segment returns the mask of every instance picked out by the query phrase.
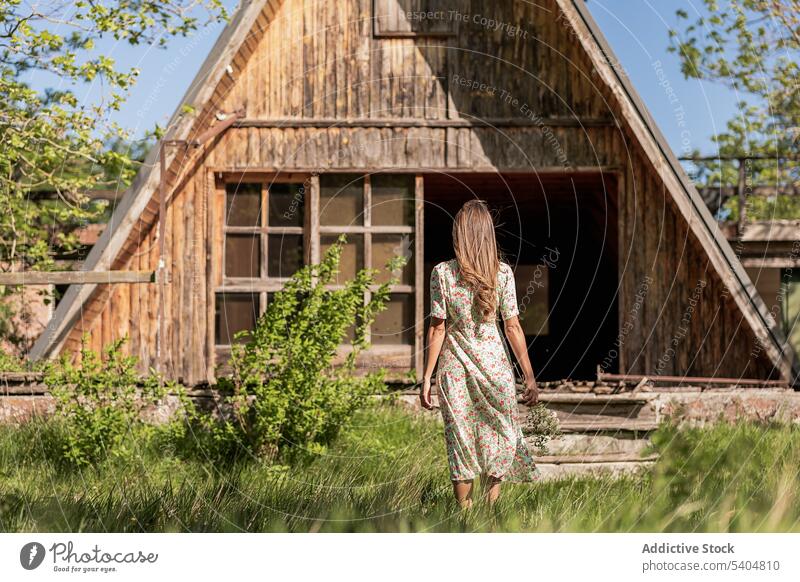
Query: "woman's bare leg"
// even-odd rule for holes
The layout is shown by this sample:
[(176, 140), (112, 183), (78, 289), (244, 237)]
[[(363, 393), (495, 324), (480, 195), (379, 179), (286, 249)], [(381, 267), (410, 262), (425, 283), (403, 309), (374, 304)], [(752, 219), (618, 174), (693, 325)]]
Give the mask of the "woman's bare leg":
[(473, 481), (453, 481), (453, 489), (456, 500), (462, 509), (469, 509), (472, 505), (472, 499)]
[(490, 506), (494, 504), (499, 497), (500, 494), (502, 479), (489, 475), (484, 475), (481, 479), (481, 483), (483, 490), (483, 496), (484, 498)]

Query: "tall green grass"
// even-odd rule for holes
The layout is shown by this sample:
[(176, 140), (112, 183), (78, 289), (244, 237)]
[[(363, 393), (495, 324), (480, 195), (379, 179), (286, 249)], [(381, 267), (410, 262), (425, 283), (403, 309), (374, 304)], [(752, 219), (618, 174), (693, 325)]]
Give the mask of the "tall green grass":
[(109, 462), (93, 469), (76, 470), (58, 463), (58, 424), (38, 421), (21, 427), (0, 427), (0, 531), (382, 531), (800, 531), (800, 502), (798, 498), (800, 455), (800, 429), (787, 426), (760, 426), (748, 423), (688, 429), (664, 426), (655, 435), (653, 448), (661, 455), (653, 470), (643, 475), (618, 478), (572, 478), (556, 481), (505, 486), (500, 502), (492, 510), (479, 504), (466, 513), (458, 510), (451, 498), (441, 426), (430, 417), (413, 416), (396, 407), (384, 406), (361, 412), (355, 427), (341, 436), (329, 453), (301, 466), (285, 467), (263, 465), (254, 460), (239, 460), (227, 466), (183, 459), (166, 445), (153, 443), (139, 449), (134, 462)]

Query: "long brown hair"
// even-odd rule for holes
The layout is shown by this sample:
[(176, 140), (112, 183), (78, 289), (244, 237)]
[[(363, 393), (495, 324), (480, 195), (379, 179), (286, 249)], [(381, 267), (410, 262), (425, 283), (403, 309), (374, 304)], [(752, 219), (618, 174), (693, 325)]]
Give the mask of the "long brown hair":
[(455, 216), (452, 233), (453, 245), (461, 277), (472, 290), (479, 311), (484, 319), (493, 319), (497, 308), (496, 283), (500, 262), (495, 235), (494, 222), (485, 202), (481, 200), (470, 200), (464, 204)]

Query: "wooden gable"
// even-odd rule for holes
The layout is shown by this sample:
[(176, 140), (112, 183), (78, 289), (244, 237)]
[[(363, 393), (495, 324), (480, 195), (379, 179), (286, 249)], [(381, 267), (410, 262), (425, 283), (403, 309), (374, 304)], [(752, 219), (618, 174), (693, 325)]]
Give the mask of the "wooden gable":
[[(600, 172), (615, 176), (616, 191), (609, 197), (616, 213), (619, 281), (618, 329), (625, 330), (619, 356), (620, 371), (653, 373), (678, 332), (687, 300), (700, 280), (700, 309), (665, 372), (791, 378), (791, 354), (778, 330), (770, 326), (764, 305), (747, 277), (622, 72), (580, 0), (504, 1), (491, 4), (474, 0), (447, 2), (451, 20), (420, 25), (409, 13), (440, 10), (435, 4), (416, 0), (350, 0), (333, 3), (304, 0), (245, 2), (186, 97), (199, 111), (192, 119), (177, 119), (170, 139), (195, 136), (216, 123), (218, 113), (245, 110), (245, 117), (208, 145), (186, 153), (175, 147), (169, 158), (170, 197), (164, 221), (170, 281), (165, 304), (166, 348), (163, 355), (170, 375), (189, 384), (213, 381), (215, 361), (213, 350), (215, 259), (222, 243), (214, 201), (226, 180), (307, 178), (318, 196), (319, 175), (328, 172), (400, 172), (415, 176), (420, 213), (425, 173), (528, 173), (534, 176), (561, 176)], [(65, 349), (75, 351), (82, 333), (90, 332), (94, 348), (122, 335), (130, 335), (130, 349), (147, 366), (155, 364), (157, 289), (124, 285), (71, 288), (34, 351), (34, 356), (52, 356)], [(148, 168), (139, 178), (87, 263), (87, 268), (153, 270), (157, 267), (158, 175), (155, 153), (150, 155)], [(639, 306), (638, 291), (649, 278), (647, 300)]]

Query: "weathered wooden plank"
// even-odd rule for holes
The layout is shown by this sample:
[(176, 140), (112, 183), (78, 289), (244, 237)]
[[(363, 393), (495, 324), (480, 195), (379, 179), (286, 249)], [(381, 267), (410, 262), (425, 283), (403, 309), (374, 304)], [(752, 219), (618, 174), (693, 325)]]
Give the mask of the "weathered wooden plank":
[(215, 179), (213, 172), (209, 172), (208, 178), (210, 191), (209, 233), (208, 259), (209, 271), (207, 318), (207, 334), (206, 343), (208, 352), (207, 377), (210, 383), (214, 380), (216, 362), (216, 353), (214, 349), (215, 325), (215, 307), (216, 289), (222, 285), (222, 258), (224, 250), (223, 242), (224, 238), (223, 231), (223, 226), (225, 219), (225, 189), (222, 181)]
[(25, 271), (21, 272), (0, 273), (0, 285), (62, 285), (103, 284), (146, 283), (156, 283), (156, 273), (151, 271)]
[[(186, 383), (188, 379), (190, 362), (195, 355), (191, 353), (192, 318), (194, 317), (194, 307), (192, 302), (194, 278), (195, 274), (192, 248), (194, 232), (195, 210), (195, 179), (188, 179), (183, 191), (183, 210), (181, 227), (183, 231), (182, 244), (184, 251), (181, 255), (180, 263), (182, 272), (181, 284), (178, 290), (180, 306), (179, 317), (181, 321), (179, 342), (176, 357), (176, 376)], [(242, 138), (243, 146), (246, 151), (246, 134)]]
[(311, 243), (310, 248), (310, 259), (312, 263), (317, 264), (321, 261), (320, 236), (320, 218), (319, 211), (320, 189), (319, 175), (313, 175), (310, 180), (310, 191), (308, 213), (309, 214)]
[(101, 339), (101, 344), (103, 348), (109, 346), (114, 340), (112, 311), (109, 307), (112, 298), (117, 294), (111, 293), (101, 309), (100, 317), (96, 319), (95, 328)]
[[(148, 308), (143, 314), (145, 317), (147, 336), (144, 365), (148, 367), (156, 368), (158, 364), (156, 357), (156, 352), (158, 329), (158, 293), (159, 289), (155, 286), (148, 286), (147, 303)], [(159, 260), (157, 234), (157, 230), (154, 226), (148, 234), (148, 245), (144, 248), (148, 251), (146, 255), (147, 264), (152, 265), (154, 269), (158, 264)]]
[(205, 243), (205, 230), (207, 206), (207, 184), (203, 172), (197, 172), (194, 177), (194, 219), (191, 252), (191, 258), (193, 265), (193, 275), (191, 284), (193, 313), (191, 319), (191, 343), (189, 353), (185, 356), (189, 361), (189, 371), (187, 381), (188, 385), (194, 385), (205, 380), (206, 356), (204, 347), (205, 343), (206, 290), (208, 283), (206, 276), (206, 263), (204, 255)]
[(438, 128), (481, 128), (506, 127), (529, 128), (552, 127), (585, 128), (614, 127), (613, 119), (605, 117), (548, 117), (535, 120), (524, 118), (496, 117), (461, 119), (416, 118), (410, 115), (411, 111), (408, 111), (409, 115), (397, 118), (387, 117), (362, 118), (358, 117), (316, 117), (298, 118), (294, 117), (274, 118), (246, 118), (234, 123), (235, 128), (307, 128), (320, 129), (332, 127), (347, 128), (413, 128), (417, 127)]
[(126, 337), (127, 339), (124, 349), (124, 353), (130, 353), (130, 315), (129, 311), (130, 303), (130, 294), (132, 285), (120, 285), (115, 288), (116, 296), (113, 306), (113, 332), (115, 339)]
[(415, 186), (414, 198), (415, 208), (415, 239), (413, 243), (414, 264), (415, 306), (414, 366), (417, 382), (422, 380), (424, 369), (424, 335), (425, 323), (424, 302), (426, 281), (424, 279), (424, 217), (425, 206), (424, 179), (422, 175), (417, 175), (414, 182)]
[(637, 198), (638, 206), (637, 224), (640, 228), (638, 240), (642, 241), (639, 245), (643, 251), (641, 258), (643, 262), (644, 273), (659, 283), (652, 286), (648, 300), (643, 307), (646, 315), (646, 325), (644, 329), (645, 344), (651, 346), (642, 350), (643, 365), (645, 370), (655, 371), (664, 346), (659, 344), (659, 339), (657, 334), (659, 330), (658, 324), (663, 306), (663, 281), (657, 278), (658, 257), (656, 256), (657, 232), (657, 224), (653, 217), (653, 209), (656, 204), (656, 193), (653, 189), (654, 184), (650, 176), (639, 169), (641, 177), (642, 188)]
[[(136, 317), (136, 333), (138, 345), (138, 349), (134, 353), (138, 359), (139, 371), (143, 372), (147, 370), (145, 362), (145, 355), (151, 348), (144, 323), (148, 307), (147, 300), (149, 295), (149, 291), (147, 287), (139, 286), (135, 286), (137, 293), (137, 303), (132, 305), (132, 312)], [(142, 242), (144, 247), (137, 253), (133, 255), (132, 264), (140, 268), (147, 265), (147, 262), (144, 250), (147, 246), (148, 237), (144, 236)]]

